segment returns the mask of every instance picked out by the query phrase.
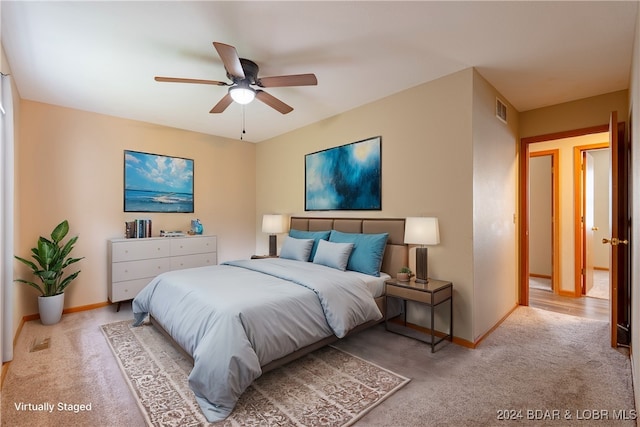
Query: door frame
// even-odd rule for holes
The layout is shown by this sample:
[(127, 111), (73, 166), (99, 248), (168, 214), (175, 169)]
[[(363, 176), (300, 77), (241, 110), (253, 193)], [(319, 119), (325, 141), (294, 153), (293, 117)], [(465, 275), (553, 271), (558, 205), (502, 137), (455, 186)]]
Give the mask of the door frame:
[(609, 124), (596, 126), (523, 138), (520, 139), (519, 162), (519, 210), (520, 214), (519, 231), (519, 247), (520, 251), (519, 262), (519, 284), (518, 303), (525, 306), (529, 306), (529, 175), (529, 156), (530, 154), (529, 145), (534, 143), (580, 136), (596, 133), (608, 132), (609, 128)]
[(582, 221), (583, 205), (584, 196), (582, 183), (584, 179), (583, 172), (583, 153), (588, 151), (597, 149), (610, 148), (608, 140), (607, 142), (577, 146), (573, 146), (573, 163), (574, 197), (574, 268), (574, 297), (582, 296), (582, 286), (584, 278), (582, 272), (585, 256), (585, 232)]

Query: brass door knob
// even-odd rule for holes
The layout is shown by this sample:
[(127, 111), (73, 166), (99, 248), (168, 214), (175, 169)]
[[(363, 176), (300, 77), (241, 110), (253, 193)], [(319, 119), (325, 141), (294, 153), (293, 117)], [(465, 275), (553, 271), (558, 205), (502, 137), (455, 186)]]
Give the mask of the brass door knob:
[(622, 244), (626, 245), (628, 244), (628, 240), (624, 239), (624, 240), (617, 239), (619, 238), (612, 237), (611, 239), (604, 238), (602, 239), (602, 243), (605, 244), (609, 243), (613, 246), (618, 246), (616, 245)]
[(596, 226), (594, 226), (593, 228), (592, 226), (592, 231), (597, 231), (600, 229)]

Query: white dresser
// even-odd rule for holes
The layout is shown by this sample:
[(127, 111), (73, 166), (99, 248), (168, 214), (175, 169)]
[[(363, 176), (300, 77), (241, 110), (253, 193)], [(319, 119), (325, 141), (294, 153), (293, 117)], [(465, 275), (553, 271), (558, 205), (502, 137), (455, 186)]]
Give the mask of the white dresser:
[(109, 300), (114, 303), (133, 299), (143, 287), (147, 285), (158, 274), (168, 271), (217, 264), (217, 241), (216, 236), (199, 236), (142, 238), (136, 239), (113, 239), (108, 241), (108, 272)]

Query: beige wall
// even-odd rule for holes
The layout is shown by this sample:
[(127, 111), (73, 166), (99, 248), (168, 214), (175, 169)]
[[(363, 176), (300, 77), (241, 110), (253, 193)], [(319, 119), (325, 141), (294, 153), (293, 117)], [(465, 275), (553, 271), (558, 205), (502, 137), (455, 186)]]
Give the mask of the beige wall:
[[(255, 247), (255, 156), (256, 148), (254, 144), (39, 103), (23, 100), (20, 109), (20, 138), (16, 147), (16, 254), (28, 256), (39, 235), (48, 235), (53, 227), (63, 219), (69, 219), (72, 234), (80, 237), (73, 255), (86, 257), (78, 264), (82, 272), (66, 292), (65, 307), (75, 307), (107, 301), (107, 239), (124, 236), (124, 221), (143, 217), (152, 219), (155, 236), (162, 229), (188, 231), (191, 218), (199, 218), (203, 222), (205, 234), (218, 235), (219, 261), (251, 256)], [(140, 214), (123, 212), (123, 153), (124, 149), (176, 156), (194, 159), (195, 214)], [(23, 285), (16, 284), (16, 303), (15, 316), (18, 321), (25, 315), (37, 313), (37, 292)], [(23, 277), (29, 273), (16, 262), (16, 277)]]
[(531, 275), (551, 277), (552, 273), (552, 176), (552, 155), (543, 155), (529, 158), (529, 270)]
[[(517, 145), (518, 113), (478, 72), (473, 73), (473, 104), (472, 141), (473, 165), (472, 193), (473, 201), (472, 215), (473, 225), (473, 339), (477, 340), (491, 329), (511, 310), (515, 307), (517, 299), (517, 172), (518, 168)], [(497, 119), (495, 114), (496, 96), (507, 105), (508, 125)]]
[(619, 91), (547, 107), (527, 111), (520, 114), (519, 136), (523, 138), (579, 129), (608, 124), (611, 111), (617, 111), (621, 121), (625, 121), (628, 114), (628, 90)]
[[(2, 335), (0, 342), (0, 352), (3, 362), (13, 358), (13, 340), (15, 328), (12, 326), (18, 324), (15, 320), (20, 318), (15, 314), (14, 304), (13, 274), (12, 268), (8, 272), (5, 266), (12, 266), (12, 253), (8, 254), (2, 249), (3, 260), (0, 264), (0, 281), (3, 288), (0, 292), (0, 327)], [(12, 227), (11, 220), (18, 221), (12, 197), (13, 193), (7, 194), (2, 191), (1, 209), (5, 210), (3, 214), (3, 221), (9, 221), (2, 224), (2, 239), (13, 239), (10, 235), (11, 231), (4, 231)], [(11, 78), (13, 109), (13, 119), (14, 145), (17, 144), (20, 132), (18, 126), (20, 103), (20, 97), (14, 79)], [(0, 64), (2, 73), (11, 75), (12, 71), (7, 61), (3, 46), (1, 50)], [(13, 147), (8, 145), (2, 148), (2, 156), (13, 152)], [(12, 184), (4, 180), (16, 181), (9, 176), (2, 175), (3, 186)], [(0, 173), (12, 173), (8, 170), (3, 169)], [(11, 242), (3, 241), (10, 246), (6, 249), (11, 249)]]
[(593, 267), (608, 270), (610, 262), (610, 245), (600, 244), (603, 238), (611, 237), (609, 213), (611, 203), (610, 196), (610, 173), (609, 175), (611, 161), (610, 156), (610, 149), (602, 149), (600, 150), (589, 151), (592, 157), (594, 169), (594, 226), (598, 228), (593, 234), (593, 239), (596, 243), (593, 247)]
[[(434, 216), (439, 217), (441, 244), (429, 249), (430, 276), (453, 281), (455, 293), (454, 299), (455, 335), (472, 342), (481, 332), (474, 329), (474, 217), (474, 153), (473, 144), (477, 142), (492, 154), (507, 152), (508, 164), (499, 166), (500, 175), (491, 181), (505, 188), (509, 198), (507, 211), (496, 214), (501, 227), (507, 219), (511, 227), (514, 209), (515, 183), (505, 185), (502, 179), (513, 180), (515, 172), (515, 136), (500, 123), (500, 133), (491, 125), (483, 127), (494, 107), (493, 91), (474, 70), (468, 69), (419, 86), (261, 143), (257, 147), (256, 172), (257, 204), (257, 253), (267, 253), (267, 237), (260, 232), (260, 221), (263, 213), (280, 213), (314, 216), (356, 216), (379, 217)], [(304, 154), (364, 139), (376, 135), (382, 135), (382, 210), (366, 212), (304, 212)], [(493, 293), (499, 291), (500, 309), (492, 305), (486, 322), (484, 309), (480, 309), (481, 324), (493, 324), (506, 313), (504, 299), (508, 300), (509, 309), (515, 304), (515, 273), (507, 266), (508, 284), (501, 279), (483, 280)], [(508, 264), (514, 266), (514, 241), (511, 235), (500, 249), (509, 252)], [(481, 173), (488, 176), (492, 167), (505, 159), (500, 153), (498, 159), (489, 161)], [(482, 130), (475, 135), (471, 127), (477, 124)], [(491, 213), (481, 221), (494, 221)], [(500, 263), (501, 252), (491, 263)], [(502, 200), (486, 206), (502, 206)], [(474, 93), (474, 85), (481, 86), (478, 93)], [(411, 250), (410, 259), (413, 264), (414, 254)]]

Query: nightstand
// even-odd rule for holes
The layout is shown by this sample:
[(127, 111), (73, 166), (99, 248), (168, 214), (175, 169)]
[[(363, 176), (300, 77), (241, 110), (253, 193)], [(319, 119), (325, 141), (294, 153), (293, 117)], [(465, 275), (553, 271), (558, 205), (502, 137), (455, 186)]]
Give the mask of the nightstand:
[[(388, 311), (385, 317), (385, 326), (386, 330), (420, 340), (431, 345), (431, 352), (435, 352), (435, 346), (447, 338), (452, 342), (453, 320), (453, 291), (451, 282), (429, 279), (428, 283), (416, 283), (414, 280), (403, 282), (396, 279), (385, 280), (387, 307), (389, 307), (389, 298), (395, 298), (403, 301), (403, 323), (399, 324), (390, 320)], [(407, 301), (411, 301), (430, 308), (430, 332), (426, 333), (407, 326)], [(437, 307), (447, 302), (449, 306), (449, 332), (439, 331), (435, 330), (434, 315)]]

